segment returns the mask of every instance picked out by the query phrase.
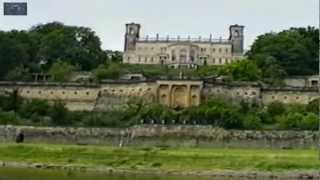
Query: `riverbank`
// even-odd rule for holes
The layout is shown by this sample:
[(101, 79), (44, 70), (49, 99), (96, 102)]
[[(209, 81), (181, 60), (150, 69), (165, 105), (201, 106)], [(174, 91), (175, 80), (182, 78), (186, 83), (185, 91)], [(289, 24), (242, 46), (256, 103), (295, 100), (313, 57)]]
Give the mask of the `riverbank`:
[(296, 178), (307, 177), (320, 178), (320, 171), (319, 173), (320, 162), (317, 158), (317, 150), (273, 150), (251, 149), (208, 149), (186, 148), (182, 149), (176, 148), (120, 148), (96, 146), (53, 145), (41, 144), (0, 144), (0, 165), (4, 167), (25, 168), (58, 169), (81, 171), (92, 171), (104, 173), (164, 174), (175, 175), (196, 175), (226, 177), (285, 177)]

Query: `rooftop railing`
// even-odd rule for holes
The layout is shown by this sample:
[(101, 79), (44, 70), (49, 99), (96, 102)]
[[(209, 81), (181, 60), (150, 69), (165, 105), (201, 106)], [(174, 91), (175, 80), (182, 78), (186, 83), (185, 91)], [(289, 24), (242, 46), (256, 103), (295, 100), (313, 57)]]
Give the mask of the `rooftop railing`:
[(146, 36), (148, 37), (139, 38), (138, 42), (188, 42), (205, 43), (228, 43), (232, 42), (228, 39), (223, 39), (221, 38), (217, 39), (209, 38), (182, 38), (178, 37), (174, 38), (170, 37), (150, 37)]

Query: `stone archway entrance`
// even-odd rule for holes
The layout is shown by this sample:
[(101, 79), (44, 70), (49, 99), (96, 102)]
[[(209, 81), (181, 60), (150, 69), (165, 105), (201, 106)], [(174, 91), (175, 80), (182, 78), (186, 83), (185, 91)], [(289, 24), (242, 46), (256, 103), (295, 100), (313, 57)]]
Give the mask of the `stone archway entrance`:
[(188, 103), (187, 99), (188, 95), (187, 87), (185, 86), (174, 86), (171, 94), (172, 98), (171, 107), (176, 108), (174, 109), (179, 109), (188, 107)]
[(177, 109), (181, 109), (193, 106), (195, 106), (199, 105), (201, 100), (200, 98), (203, 85), (203, 81), (181, 81), (177, 80), (175, 81), (157, 81), (158, 85), (158, 89), (157, 93), (158, 101), (161, 104), (166, 105), (172, 108)]

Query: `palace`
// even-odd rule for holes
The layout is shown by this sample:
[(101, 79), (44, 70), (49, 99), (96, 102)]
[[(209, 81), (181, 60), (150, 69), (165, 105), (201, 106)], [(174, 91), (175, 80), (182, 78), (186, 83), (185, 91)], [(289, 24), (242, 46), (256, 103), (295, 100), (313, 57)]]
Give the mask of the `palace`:
[(178, 67), (186, 67), (191, 68), (203, 65), (223, 65), (239, 59), (243, 56), (244, 50), (244, 26), (238, 25), (233, 25), (229, 27), (230, 35), (228, 39), (214, 39), (211, 34), (210, 37), (205, 39), (200, 37), (198, 38), (182, 38), (179, 36), (175, 38), (170, 38), (169, 36), (162, 38), (157, 34), (154, 38), (147, 36), (144, 38), (140, 38), (140, 31), (141, 27), (140, 24), (132, 23), (126, 24), (126, 28), (123, 63), (134, 64), (162, 64), (177, 68)]

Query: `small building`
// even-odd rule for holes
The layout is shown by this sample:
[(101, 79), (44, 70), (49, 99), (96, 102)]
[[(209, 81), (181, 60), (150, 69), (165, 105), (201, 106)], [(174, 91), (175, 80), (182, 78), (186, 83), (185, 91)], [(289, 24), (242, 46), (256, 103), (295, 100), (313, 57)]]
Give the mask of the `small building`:
[(319, 77), (318, 75), (315, 75), (311, 76), (293, 76), (285, 79), (284, 81), (286, 86), (293, 87), (318, 87), (319, 83)]

